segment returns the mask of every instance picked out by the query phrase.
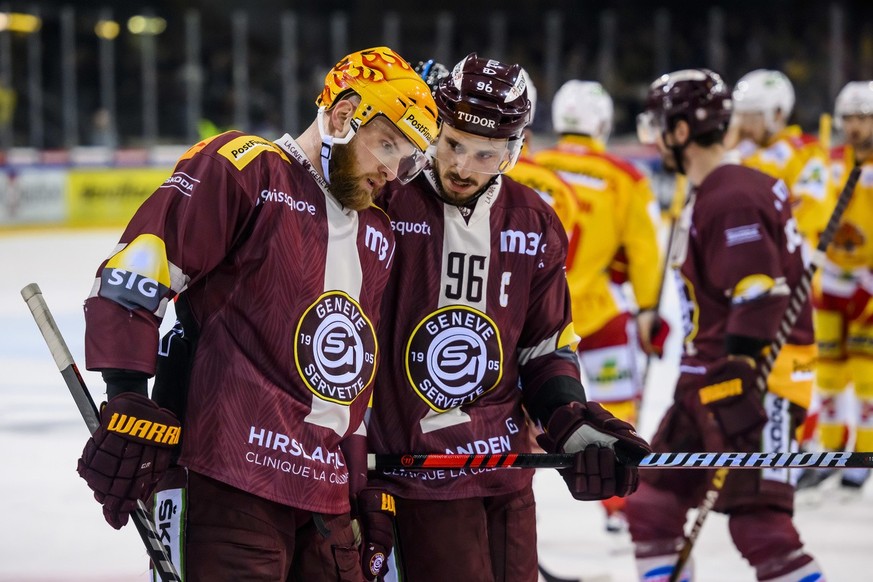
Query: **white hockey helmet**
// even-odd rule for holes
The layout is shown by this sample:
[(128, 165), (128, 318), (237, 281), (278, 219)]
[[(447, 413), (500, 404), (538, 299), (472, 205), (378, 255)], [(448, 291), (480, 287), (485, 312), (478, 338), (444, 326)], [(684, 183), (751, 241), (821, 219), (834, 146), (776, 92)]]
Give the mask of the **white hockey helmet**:
[(835, 102), (834, 119), (836, 127), (840, 128), (842, 124), (842, 118), (847, 115), (873, 115), (873, 81), (852, 81), (843, 87), (839, 93)]
[(592, 81), (568, 80), (556, 93), (552, 102), (552, 118), (553, 130), (560, 134), (568, 133), (589, 135), (605, 142), (608, 138), (612, 128), (613, 118), (613, 102), (610, 96), (600, 83)]
[(773, 134), (782, 128), (776, 125), (775, 115), (777, 111), (781, 111), (784, 121), (788, 119), (792, 113), (795, 102), (795, 94), (792, 84), (786, 75), (776, 70), (757, 69), (746, 74), (737, 83), (732, 96), (735, 113), (753, 113), (758, 112), (763, 113), (766, 129)]

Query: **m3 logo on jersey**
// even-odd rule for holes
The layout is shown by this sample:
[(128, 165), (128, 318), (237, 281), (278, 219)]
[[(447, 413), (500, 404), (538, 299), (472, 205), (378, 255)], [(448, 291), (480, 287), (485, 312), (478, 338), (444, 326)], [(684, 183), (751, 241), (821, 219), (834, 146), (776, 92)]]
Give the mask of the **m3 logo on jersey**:
[(506, 230), (500, 232), (500, 251), (506, 253), (516, 253), (535, 256), (537, 252), (546, 250), (544, 244), (541, 249), (540, 244), (542, 237), (542, 233), (524, 232), (513, 230)]
[(136, 238), (108, 260), (100, 275), (101, 282), (99, 295), (116, 302), (128, 309), (143, 308), (151, 312), (157, 311), (163, 298), (169, 290), (171, 283), (170, 272), (164, 242), (153, 234), (143, 234)]
[(407, 378), (414, 390), (434, 411), (442, 412), (471, 403), (496, 386), (502, 377), (503, 363), (502, 345), (497, 327), (487, 315), (471, 307), (455, 305), (442, 308), (427, 316), (416, 326), (407, 343), (405, 362)]
[(389, 241), (381, 231), (367, 224), (365, 232), (365, 245), (378, 256), (380, 261), (384, 261), (388, 258), (391, 245)]
[(296, 367), (305, 384), (318, 397), (328, 401), (346, 405), (351, 404), (373, 379), (377, 354), (377, 343), (373, 326), (358, 303), (342, 291), (330, 291), (318, 298), (304, 313), (300, 320), (295, 335), (294, 354)]

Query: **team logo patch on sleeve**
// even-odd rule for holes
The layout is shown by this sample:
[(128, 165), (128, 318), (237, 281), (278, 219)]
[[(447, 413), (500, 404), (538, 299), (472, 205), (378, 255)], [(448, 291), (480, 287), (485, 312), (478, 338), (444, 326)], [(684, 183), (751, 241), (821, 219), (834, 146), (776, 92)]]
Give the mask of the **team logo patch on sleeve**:
[(241, 170), (260, 154), (266, 151), (278, 152), (277, 146), (274, 143), (255, 136), (245, 135), (234, 139), (229, 142), (218, 149), (218, 153), (229, 160), (237, 169)]
[(344, 405), (350, 405), (373, 379), (377, 354), (377, 341), (373, 327), (360, 305), (348, 295), (340, 291), (330, 291), (318, 298), (306, 311), (300, 319), (295, 336), (294, 354), (297, 369), (306, 386), (321, 399)]
[(164, 241), (152, 234), (144, 234), (137, 237), (123, 249), (109, 259), (101, 274), (101, 283), (99, 295), (116, 302), (129, 309), (144, 308), (151, 312), (157, 311), (161, 301), (170, 288), (171, 279)]
[(756, 274), (747, 276), (740, 280), (734, 288), (732, 295), (732, 304), (741, 304), (769, 295), (785, 294), (785, 286), (784, 277), (777, 280), (763, 274)]
[(407, 377), (414, 390), (434, 411), (442, 412), (471, 403), (498, 385), (502, 376), (503, 364), (502, 344), (497, 326), (487, 315), (471, 307), (455, 305), (440, 309), (424, 318), (414, 330), (407, 344), (405, 362)]

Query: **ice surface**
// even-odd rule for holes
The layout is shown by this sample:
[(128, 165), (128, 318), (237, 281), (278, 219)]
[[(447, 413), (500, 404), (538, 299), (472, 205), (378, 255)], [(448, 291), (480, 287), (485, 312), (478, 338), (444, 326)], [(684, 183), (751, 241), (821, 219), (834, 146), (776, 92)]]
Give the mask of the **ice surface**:
[[(0, 233), (0, 260), (5, 271), (0, 283), (0, 487), (4, 493), (3, 526), (0, 535), (0, 581), (33, 582), (123, 582), (146, 579), (147, 557), (135, 529), (131, 525), (118, 532), (107, 526), (85, 483), (77, 475), (74, 467), (88, 433), (19, 292), (27, 283), (38, 283), (97, 403), (104, 398), (101, 378), (84, 370), (82, 302), (89, 292), (97, 266), (114, 248), (119, 231), (65, 231)], [(606, 534), (599, 504), (572, 501), (556, 471), (547, 470), (538, 472), (535, 483), (539, 507), (539, 546), (542, 564), (554, 574), (591, 581), (632, 582), (636, 577), (628, 538)], [(873, 488), (868, 484), (862, 498), (849, 502), (840, 501), (838, 491), (827, 492), (819, 506), (798, 508), (796, 521), (809, 549), (823, 565), (830, 581), (873, 580)], [(754, 580), (753, 573), (731, 545), (723, 515), (710, 514), (694, 553), (699, 580), (706, 582)], [(653, 364), (639, 430), (649, 437), (670, 397), (677, 370), (678, 334), (674, 333), (664, 361)], [(664, 310), (674, 319), (676, 299), (668, 286)]]

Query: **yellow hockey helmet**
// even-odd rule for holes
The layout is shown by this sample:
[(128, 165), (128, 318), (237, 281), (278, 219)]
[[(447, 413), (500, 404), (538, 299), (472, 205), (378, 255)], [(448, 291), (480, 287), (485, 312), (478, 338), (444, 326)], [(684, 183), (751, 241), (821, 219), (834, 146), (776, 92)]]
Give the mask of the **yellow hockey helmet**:
[(350, 90), (360, 95), (361, 101), (354, 114), (353, 120), (357, 126), (362, 126), (382, 114), (405, 135), (423, 153), (438, 134), (437, 108), (429, 88), (408, 62), (389, 47), (380, 46), (351, 53), (336, 64), (326, 76), (324, 89), (315, 101), (318, 106), (329, 109)]

